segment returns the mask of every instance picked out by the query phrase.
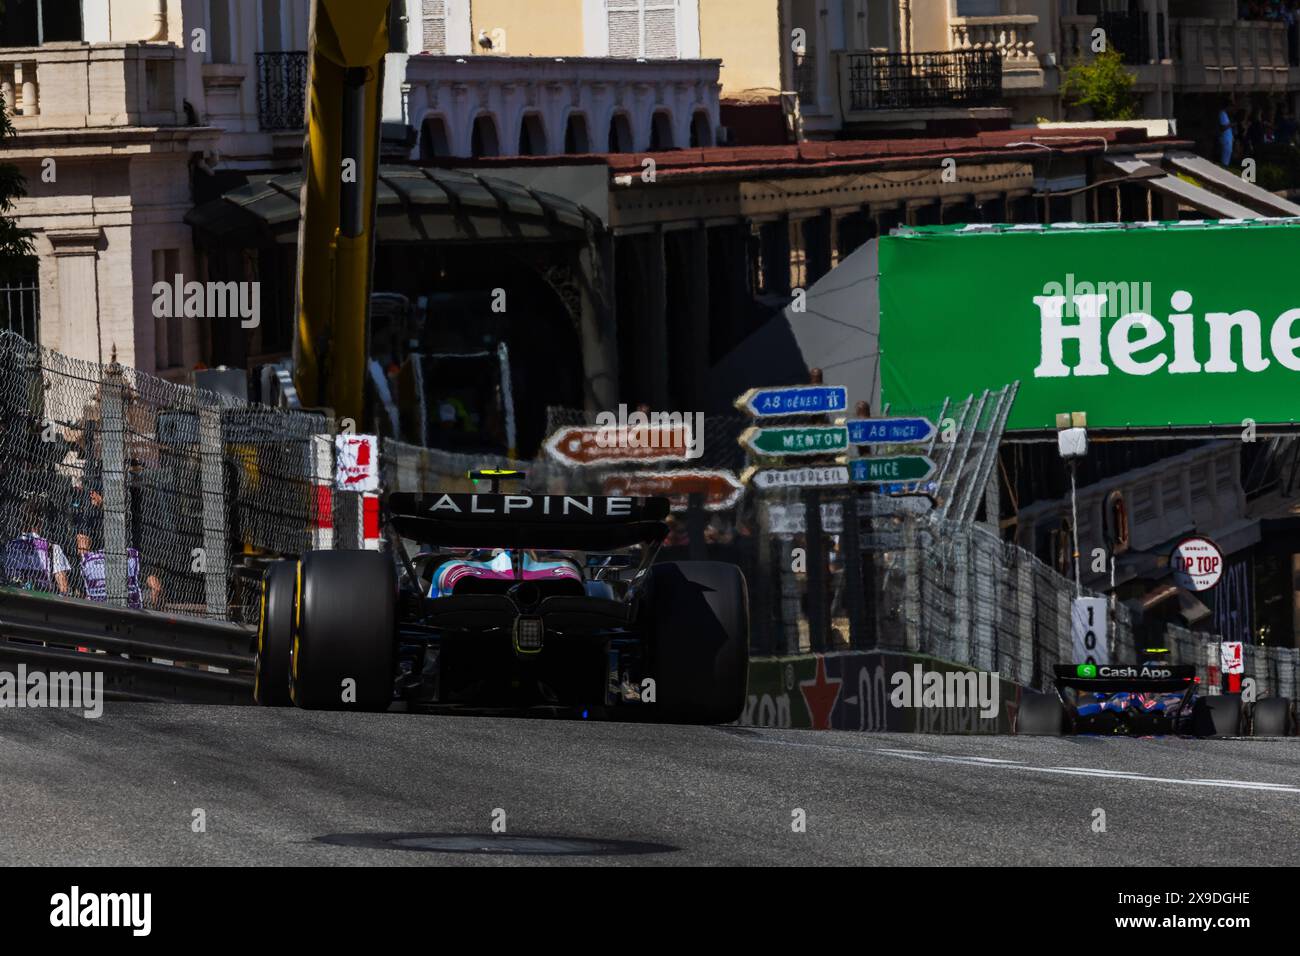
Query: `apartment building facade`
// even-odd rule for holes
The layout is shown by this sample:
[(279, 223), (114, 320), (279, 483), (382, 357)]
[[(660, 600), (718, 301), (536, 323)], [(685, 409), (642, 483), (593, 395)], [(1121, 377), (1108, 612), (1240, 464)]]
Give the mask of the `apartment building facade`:
[[(410, 162), (490, 161), (493, 157), (586, 154), (636, 156), (705, 151), (689, 163), (710, 185), (677, 201), (671, 214), (684, 222), (717, 219), (710, 212), (745, 189), (762, 190), (778, 160), (807, 178), (807, 156), (757, 161), (706, 152), (734, 145), (729, 104), (760, 104), (788, 121), (767, 144), (795, 138), (830, 140), (917, 137), (938, 128), (971, 135), (1034, 116), (1060, 117), (1059, 75), (1068, 62), (1092, 55), (1085, 40), (1098, 25), (1130, 48), (1152, 115), (1168, 115), (1172, 97), (1295, 87), (1285, 26), (1233, 20), (1224, 0), (1135, 0), (1119, 12), (1107, 0), (1069, 0), (1064, 7), (1036, 0), (509, 0), (396, 0), (391, 25), (393, 48), (385, 68), (384, 120), (397, 135), (386, 155)], [(212, 343), (237, 334), (250, 361), (286, 352), (291, 324), (280, 320), (246, 332), (152, 316), (154, 283), (215, 273), (260, 279), (258, 259), (234, 252), (216, 269), (185, 219), (194, 207), (259, 178), (292, 173), (301, 161), (309, 5), (291, 0), (8, 0), (0, 37), (0, 93), (19, 133), (5, 154), (26, 175), (29, 194), (17, 207), (21, 223), (35, 232), (37, 253), (28, 274), (0, 291), (8, 322), (47, 345), (87, 359), (119, 359), (175, 378), (227, 354)], [(1047, 204), (1025, 200), (1041, 189), (1083, 189), (1091, 175), (1081, 159), (1050, 165), (1045, 154), (1009, 178), (994, 156), (958, 185), (933, 175), (873, 196), (865, 214), (874, 221), (949, 221), (962, 216), (1113, 216), (1081, 191)], [(606, 185), (615, 217), (640, 190), (638, 161), (611, 161)], [(804, 242), (798, 226), (779, 242), (771, 222), (755, 221), (747, 244), (774, 250), (790, 248), (797, 272)], [(265, 288), (272, 313), (292, 307), (292, 283)], [(935, 151), (933, 147), (897, 151), (900, 169)], [(859, 197), (837, 204), (826, 205), (851, 222)]]

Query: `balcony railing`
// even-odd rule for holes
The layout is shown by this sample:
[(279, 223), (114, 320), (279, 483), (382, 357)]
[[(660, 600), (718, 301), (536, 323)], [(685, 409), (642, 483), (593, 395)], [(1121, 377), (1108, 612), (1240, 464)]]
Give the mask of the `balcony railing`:
[(0, 49), (0, 95), (19, 132), (35, 129), (77, 129), (112, 126), (169, 126), (184, 123), (183, 102), (186, 95), (182, 48), (163, 44), (141, 43), (53, 43), (38, 47)]
[(993, 49), (905, 54), (870, 52), (848, 54), (848, 78), (849, 111), (909, 109), (959, 108), (997, 105), (1002, 92), (1002, 63), (1000, 54)]
[(1296, 31), (1280, 21), (1216, 20), (1198, 18), (1172, 18), (1171, 29), (1178, 83), (1188, 89), (1221, 91), (1282, 90), (1287, 87), (1289, 69), (1297, 65), (1299, 51), (1291, 44)]
[(1001, 56), (1004, 70), (1037, 69), (1039, 65), (1033, 37), (1039, 18), (1034, 15), (1002, 15), (983, 17), (954, 17), (949, 19), (950, 49), (957, 51), (976, 50), (994, 50)]
[(299, 51), (257, 53), (258, 84), (257, 88), (259, 126), (263, 131), (296, 130), (304, 128), (306, 112), (307, 78), (307, 53)]
[(1150, 33), (1146, 13), (1131, 14), (1126, 12), (1101, 12), (1097, 18), (1097, 26), (1104, 31), (1107, 47), (1121, 53), (1125, 64), (1136, 65), (1148, 63), (1151, 59), (1150, 46)]

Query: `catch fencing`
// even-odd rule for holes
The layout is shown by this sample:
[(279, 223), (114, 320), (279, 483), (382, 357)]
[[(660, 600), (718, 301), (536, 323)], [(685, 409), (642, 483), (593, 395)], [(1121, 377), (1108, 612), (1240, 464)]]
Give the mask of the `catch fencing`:
[[(919, 483), (908, 490), (924, 492), (895, 498), (863, 489), (783, 489), (746, 493), (733, 508), (713, 512), (693, 501), (671, 514), (662, 558), (724, 560), (740, 565), (750, 583), (752, 655), (770, 657), (852, 650), (891, 650), (920, 654), (997, 673), (1028, 688), (1048, 689), (1055, 665), (1075, 662), (1070, 622), (1075, 584), (1027, 550), (1001, 539), (985, 517), (997, 504), (990, 492), (998, 434), (1015, 391), (1013, 387), (927, 411), (936, 422), (951, 419), (957, 426), (953, 440), (925, 449), (937, 462), (936, 480), (926, 488)], [(535, 493), (603, 494), (609, 468), (567, 467), (546, 457), (523, 462), (497, 456), (458, 454), (385, 440), (382, 446), (384, 488), (403, 491), (474, 490), (465, 474), (476, 467), (516, 468), (528, 473), (524, 485)], [(1109, 640), (1112, 661), (1135, 662), (1146, 647), (1165, 646), (1171, 663), (1195, 665), (1203, 687), (1218, 692), (1218, 637), (1161, 622), (1142, 624), (1126, 605), (1112, 601)], [(1246, 646), (1245, 676), (1255, 678), (1257, 693), (1296, 696), (1300, 650)], [(694, 467), (744, 469), (745, 456), (736, 439), (751, 422), (741, 416), (706, 417), (703, 456)], [(549, 430), (594, 423), (580, 410), (549, 408)], [(664, 471), (661, 465), (619, 465), (619, 470)], [(1083, 596), (1105, 596), (1083, 589)]]
[[(163, 380), (112, 362), (105, 365), (68, 358), (8, 333), (0, 335), (0, 532), (3, 584), (121, 607), (244, 624), (255, 623), (264, 561), (321, 547), (359, 547), (357, 495), (333, 494), (334, 424), (325, 414), (264, 407)], [(734, 506), (712, 509), (698, 496), (676, 502), (662, 558), (724, 560), (740, 565), (750, 583), (753, 655), (768, 656), (878, 649), (911, 652), (999, 673), (1024, 686), (1046, 688), (1056, 663), (1073, 661), (1070, 619), (1074, 585), (1032, 554), (1002, 539), (981, 516), (997, 511), (990, 478), (1011, 389), (934, 411), (958, 424), (956, 440), (929, 450), (940, 467), (934, 483), (901, 498), (848, 488), (748, 490)], [(381, 488), (386, 491), (474, 490), (466, 473), (477, 467), (510, 467), (528, 472), (523, 486), (535, 493), (608, 494), (610, 467), (568, 467), (545, 456), (528, 461), (434, 450), (385, 439), (381, 444)], [(1112, 660), (1131, 661), (1154, 640), (1169, 648), (1173, 662), (1195, 664), (1206, 688), (1218, 687), (1216, 639), (1170, 625), (1142, 626), (1124, 605), (1112, 606)], [(1298, 651), (1246, 646), (1244, 666), (1260, 692), (1296, 697)], [(743, 471), (746, 461), (737, 439), (750, 422), (742, 415), (706, 417), (702, 457), (692, 467)], [(592, 422), (581, 411), (549, 409), (550, 429)], [(675, 470), (661, 465), (627, 465), (621, 471)]]
[(255, 624), (262, 559), (305, 551), (320, 541), (320, 531), (333, 527), (332, 438), (333, 424), (326, 415), (273, 409), (167, 381), (112, 362), (100, 366), (35, 346), (13, 333), (0, 334), (0, 539), (3, 543), (3, 581), (9, 585), (130, 608)]

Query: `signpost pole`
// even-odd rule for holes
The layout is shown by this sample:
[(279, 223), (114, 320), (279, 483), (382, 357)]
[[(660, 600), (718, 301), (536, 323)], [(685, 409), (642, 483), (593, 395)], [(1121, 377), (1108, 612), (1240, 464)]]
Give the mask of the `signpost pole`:
[(819, 489), (814, 488), (806, 490), (805, 505), (805, 520), (807, 555), (806, 601), (812, 652), (821, 652), (826, 650), (827, 629), (826, 624), (829, 617), (826, 582), (826, 553), (821, 516), (821, 494)]
[[(867, 623), (874, 624), (875, 598), (874, 558), (870, 544), (864, 553), (861, 544), (861, 535), (864, 530), (870, 537), (872, 531), (871, 508), (866, 508), (866, 517), (859, 519), (859, 493), (856, 487), (850, 486), (846, 498), (843, 522), (845, 557), (845, 574), (848, 590), (846, 594), (850, 627), (850, 638), (853, 648), (864, 648), (874, 645), (874, 628)], [(869, 404), (863, 401), (857, 404), (856, 412), (862, 419), (870, 416)], [(858, 449), (860, 455), (871, 455), (870, 447)]]
[(1072, 545), (1075, 583), (1076, 587), (1076, 597), (1082, 597), (1079, 542), (1078, 535), (1078, 517), (1076, 479), (1076, 463), (1075, 459), (1069, 459), (1069, 466), (1071, 493), (1071, 529), (1073, 541)]
[[(811, 650), (815, 652), (826, 650), (830, 612), (826, 585), (828, 578), (826, 562), (827, 558), (821, 518), (821, 494), (819, 489), (813, 488), (807, 491), (805, 510), (805, 523), (808, 567), (806, 582), (806, 601), (809, 624)], [(822, 385), (822, 372), (820, 368), (810, 369), (810, 384)], [(810, 418), (812, 422), (825, 421), (825, 415)]]
[(704, 538), (705, 534), (706, 514), (704, 503), (704, 495), (698, 492), (694, 492), (688, 495), (687, 528), (689, 540), (688, 551), (691, 560), (707, 560), (707, 549)]

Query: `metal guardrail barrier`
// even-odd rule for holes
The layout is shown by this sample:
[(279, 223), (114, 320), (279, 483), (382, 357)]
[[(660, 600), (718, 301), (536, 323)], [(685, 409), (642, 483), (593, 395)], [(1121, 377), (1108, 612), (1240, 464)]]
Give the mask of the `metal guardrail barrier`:
[(110, 606), (26, 590), (0, 587), (0, 666), (25, 665), (41, 669), (104, 673), (105, 695), (108, 699), (161, 700), (210, 703), (252, 703), (253, 629), (247, 626)]

